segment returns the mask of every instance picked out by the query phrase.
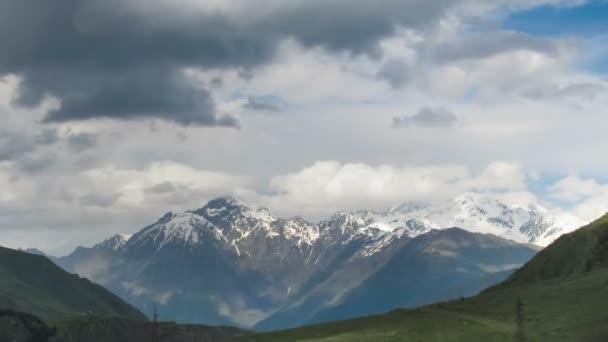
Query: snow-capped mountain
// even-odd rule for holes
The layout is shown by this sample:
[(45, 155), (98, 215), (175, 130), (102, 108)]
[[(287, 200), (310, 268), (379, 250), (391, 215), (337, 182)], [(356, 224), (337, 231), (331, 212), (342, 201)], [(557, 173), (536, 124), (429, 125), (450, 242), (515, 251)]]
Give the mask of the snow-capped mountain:
[(117, 250), (122, 249), (128, 240), (130, 239), (131, 235), (123, 234), (116, 234), (112, 236), (94, 246), (94, 248), (106, 249)]
[(434, 205), (426, 205), (406, 203), (382, 212), (367, 211), (339, 212), (328, 219), (317, 223), (312, 223), (300, 218), (278, 218), (264, 208), (253, 208), (234, 198), (228, 197), (213, 199), (204, 208), (180, 213), (167, 213), (158, 221), (132, 236), (116, 234), (96, 246), (113, 249), (132, 248), (149, 244), (157, 251), (166, 246), (177, 245), (192, 248), (202, 245), (210, 239), (222, 242), (240, 256), (242, 250), (246, 255), (251, 252), (246, 248), (253, 240), (261, 237), (272, 240), (279, 237), (293, 242), (303, 252), (318, 243), (329, 245), (365, 238), (374, 244), (386, 244), (389, 240), (405, 237), (412, 238), (432, 230), (456, 227), (477, 233), (487, 233), (518, 242), (546, 246), (562, 234), (569, 232), (583, 223), (567, 214), (553, 212), (536, 203), (513, 205), (477, 193), (466, 193), (456, 198)]
[[(300, 218), (278, 218), (267, 209), (251, 207), (236, 199), (228, 197), (214, 199), (199, 209), (177, 213), (167, 213), (157, 221), (129, 237), (118, 234), (90, 248), (79, 247), (69, 256), (55, 260), (67, 270), (84, 275), (104, 285), (146, 313), (153, 302), (159, 305), (165, 317), (178, 321), (236, 325), (250, 327), (260, 324), (261, 328), (282, 328), (319, 320), (314, 312), (334, 312), (326, 309), (354, 299), (349, 294), (361, 287), (390, 261), (392, 273), (403, 263), (396, 256), (407, 255), (408, 262), (422, 258), (429, 264), (459, 255), (453, 251), (428, 255), (417, 252), (422, 244), (456, 238), (455, 245), (473, 249), (467, 253), (479, 256), (479, 260), (451, 259), (450, 264), (467, 263), (468, 273), (459, 282), (473, 285), (450, 293), (461, 295), (473, 294), (487, 284), (486, 277), (498, 281), (509, 274), (495, 273), (524, 263), (536, 252), (535, 248), (517, 242), (546, 244), (561, 234), (574, 228), (575, 224), (565, 224), (550, 211), (536, 204), (510, 205), (478, 194), (466, 194), (455, 199), (434, 205), (403, 204), (382, 212), (367, 211), (339, 212), (316, 224)], [(424, 293), (424, 302), (444, 298), (438, 295), (445, 292), (434, 286), (435, 292)], [(477, 233), (490, 234), (516, 241), (491, 238)], [(355, 314), (366, 314), (365, 307), (359, 306)], [(496, 257), (489, 259), (487, 251), (495, 251)], [(453, 233), (452, 227), (462, 228), (461, 233)], [(343, 313), (332, 313), (332, 319), (339, 318)], [(424, 284), (432, 278), (416, 280)]]
[(475, 193), (465, 193), (459, 197), (433, 205), (419, 205), (406, 203), (381, 213), (362, 211), (351, 213), (365, 222), (362, 226), (372, 228), (391, 233), (406, 234), (411, 237), (426, 233), (433, 229), (442, 229), (457, 227), (476, 233), (487, 233), (522, 243), (530, 243), (545, 247), (563, 234), (571, 231), (584, 223), (571, 215), (550, 210), (537, 203), (530, 202), (523, 204), (508, 204), (491, 197)]

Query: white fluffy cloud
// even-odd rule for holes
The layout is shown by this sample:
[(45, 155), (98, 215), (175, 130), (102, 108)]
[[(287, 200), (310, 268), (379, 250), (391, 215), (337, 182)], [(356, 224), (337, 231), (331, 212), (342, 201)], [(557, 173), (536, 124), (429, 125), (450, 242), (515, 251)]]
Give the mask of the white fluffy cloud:
[(579, 217), (587, 221), (592, 220), (607, 213), (608, 211), (608, 184), (598, 182), (594, 179), (586, 178), (581, 178), (577, 176), (569, 176), (558, 181), (549, 188), (551, 197), (557, 200), (570, 202), (573, 206), (571, 211)]
[(336, 161), (322, 161), (294, 173), (278, 176), (272, 179), (270, 187), (274, 194), (266, 199), (269, 206), (283, 212), (294, 214), (325, 215), (337, 210), (382, 209), (407, 201), (418, 201), (429, 202), (446, 199), (468, 191), (487, 192), (511, 192), (526, 190), (526, 176), (520, 164), (500, 161), (492, 163), (478, 173), (473, 173), (467, 166), (453, 165), (422, 167), (395, 167), (388, 165), (372, 166), (364, 164), (340, 163)]
[[(117, 232), (132, 232), (152, 222), (169, 210), (179, 211), (201, 207), (209, 200), (215, 197), (228, 194), (237, 194), (240, 188), (246, 188), (246, 180), (242, 177), (211, 171), (197, 169), (170, 161), (153, 163), (141, 169), (123, 169), (109, 166), (63, 175), (38, 175), (34, 177), (16, 177), (14, 171), (8, 166), (0, 167), (0, 226), (3, 232), (1, 244), (15, 247), (34, 246), (53, 253), (64, 253), (78, 244), (95, 242)], [(61, 238), (42, 239), (43, 236), (61, 236)]]
[[(252, 3), (248, 1), (132, 0), (119, 4), (142, 19), (140, 30), (187, 29), (203, 17), (220, 14), (226, 25), (237, 32), (275, 34), (278, 28), (262, 25), (271, 22), (289, 27), (265, 62), (238, 64), (238, 53), (233, 66), (193, 65), (183, 72), (201, 89), (208, 89), (219, 114), (239, 117), (240, 128), (186, 127), (156, 120), (117, 121), (104, 119), (72, 122), (41, 123), (48, 109), (58, 107), (57, 99), (47, 98), (38, 109), (13, 106), (19, 78), (11, 75), (0, 80), (0, 245), (39, 247), (54, 252), (66, 252), (77, 244), (94, 242), (115, 232), (131, 232), (157, 219), (164, 211), (193, 209), (216, 195), (233, 194), (286, 215), (304, 215), (315, 219), (339, 209), (384, 208), (409, 200), (432, 201), (471, 191), (491, 192), (511, 201), (526, 201), (545, 196), (545, 176), (586, 174), (588, 178), (570, 176), (551, 186), (547, 198), (589, 220), (608, 209), (608, 186), (595, 178), (608, 172), (608, 163), (599, 157), (607, 148), (605, 136), (608, 83), (602, 76), (580, 69), (585, 37), (537, 37), (504, 29), (501, 21), (512, 11), (544, 4), (572, 6), (579, 0), (517, 0), (450, 2), (444, 7), (425, 1), (427, 20), (404, 16), (394, 31), (379, 19), (361, 42), (340, 39), (368, 13), (381, 20), (386, 8), (402, 8), (404, 1), (384, 0), (370, 12), (361, 9), (331, 12), (325, 26), (283, 19), (294, 13), (324, 5), (327, 1), (289, 2), (274, 0)], [(403, 125), (402, 129), (392, 129), (393, 118), (417, 114), (421, 108), (443, 108), (458, 119), (442, 125)], [(268, 115), (257, 115), (244, 106), (252, 97), (281, 103), (281, 110)], [(84, 29), (96, 29), (96, 21), (78, 24)], [(111, 9), (113, 2), (93, 5)], [(336, 26), (331, 35), (319, 35)], [(323, 24), (325, 12), (316, 17)]]

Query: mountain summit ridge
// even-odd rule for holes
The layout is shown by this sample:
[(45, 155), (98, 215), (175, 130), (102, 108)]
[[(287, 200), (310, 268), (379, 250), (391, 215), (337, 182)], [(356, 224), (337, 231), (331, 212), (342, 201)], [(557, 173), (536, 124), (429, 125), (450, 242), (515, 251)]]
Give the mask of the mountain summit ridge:
[[(451, 201), (444, 207), (405, 204), (383, 212), (365, 211), (341, 211), (320, 222), (310, 222), (300, 217), (280, 218), (264, 208), (251, 207), (232, 197), (220, 197), (195, 210), (167, 213), (128, 238), (116, 235), (91, 248), (79, 247), (70, 255), (55, 260), (66, 269), (85, 276), (103, 285), (145, 312), (150, 312), (152, 302), (161, 307), (165, 316), (180, 322), (234, 325), (267, 329), (302, 325), (328, 317), (345, 318), (354, 313), (367, 314), (365, 299), (379, 283), (371, 280), (374, 274), (383, 268), (387, 274), (402, 271), (401, 266), (423, 262), (434, 268), (467, 266), (467, 274), (449, 273), (453, 284), (448, 297), (471, 295), (482, 289), (482, 285), (491, 285), (509, 275), (502, 271), (522, 264), (538, 251), (535, 247), (513, 241), (484, 235), (483, 229), (459, 230), (460, 234), (454, 234), (452, 228), (457, 226), (446, 216), (459, 212), (452, 207), (463, 203)], [(441, 285), (415, 288), (424, 300), (417, 301), (414, 291), (404, 305), (412, 305), (445, 298)], [(510, 226), (499, 225), (504, 232), (521, 227), (514, 225), (525, 220), (507, 216), (516, 212), (525, 218), (531, 217), (497, 202), (488, 201), (480, 212), (506, 211), (506, 219), (515, 222)], [(438, 240), (447, 241), (454, 238), (455, 250), (446, 242), (434, 253), (421, 254), (417, 252), (421, 242)], [(486, 267), (484, 260), (487, 246), (498, 256)], [(354, 312), (331, 308), (346, 308), (344, 300), (359, 301)], [(536, 222), (540, 222), (539, 228), (546, 229), (545, 217), (534, 221), (526, 221), (527, 227), (534, 231)], [(435, 275), (428, 273), (416, 281), (431, 285)], [(478, 218), (480, 223), (495, 222), (490, 214)], [(472, 208), (480, 207), (475, 202), (465, 201)], [(393, 260), (398, 255), (406, 256), (404, 260)], [(568, 229), (556, 226), (556, 232)], [(458, 253), (470, 253), (470, 259)], [(385, 306), (375, 308), (391, 308), (391, 302)], [(365, 283), (365, 290), (356, 292)], [(435, 289), (428, 294), (427, 288)]]
[[(339, 228), (342, 234), (364, 234), (378, 240), (403, 235), (414, 237), (432, 230), (456, 227), (476, 233), (488, 233), (518, 242), (546, 246), (563, 234), (571, 231), (582, 223), (574, 217), (554, 212), (537, 203), (509, 204), (483, 194), (469, 192), (450, 200), (444, 201), (434, 205), (407, 202), (383, 211), (362, 210), (352, 211), (342, 210), (319, 222), (311, 222), (299, 217), (279, 218), (266, 209), (247, 205), (244, 201), (232, 196), (219, 197), (211, 200), (204, 206), (198, 209), (177, 213), (167, 213), (154, 224), (145, 228), (162, 225), (166, 231), (166, 239), (182, 239), (184, 243), (198, 244), (205, 228), (215, 230), (212, 234), (218, 239), (228, 241), (235, 246), (254, 231), (259, 230), (267, 232), (267, 237), (271, 238), (281, 233), (276, 229), (283, 230), (286, 235), (300, 240), (299, 244), (311, 245), (324, 234), (323, 228)], [(134, 242), (119, 235), (115, 235), (104, 242), (118, 248)], [(132, 238), (141, 240), (142, 235), (134, 234)]]

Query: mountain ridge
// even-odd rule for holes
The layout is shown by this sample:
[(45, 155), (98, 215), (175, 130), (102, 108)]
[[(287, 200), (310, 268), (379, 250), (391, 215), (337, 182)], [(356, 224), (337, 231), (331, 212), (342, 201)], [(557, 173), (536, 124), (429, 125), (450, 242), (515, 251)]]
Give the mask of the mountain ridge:
[(608, 296), (608, 214), (573, 232), (564, 235), (539, 253), (502, 283), (487, 289), (475, 296), (437, 303), (411, 309), (403, 308), (377, 315), (313, 325), (273, 332), (252, 334), (234, 340), (262, 342), (287, 341), (386, 341), (498, 341), (606, 341), (608, 337), (608, 312), (605, 307)]
[[(217, 221), (216, 216), (221, 215), (223, 211), (233, 211), (249, 218), (260, 220), (261, 228), (269, 232), (271, 238), (279, 233), (270, 229), (272, 224), (278, 222), (288, 224), (287, 228), (300, 228), (293, 222), (299, 222), (301, 227), (311, 228), (307, 230), (292, 229), (285, 232), (303, 240), (299, 243), (311, 244), (320, 236), (319, 228), (336, 225), (335, 221), (343, 221), (339, 224), (342, 230), (349, 229), (353, 233), (361, 234), (388, 239), (390, 234), (399, 235), (406, 234), (411, 237), (437, 229), (456, 227), (476, 233), (488, 233), (514, 241), (544, 246), (553, 241), (562, 234), (570, 232), (577, 226), (582, 225), (580, 220), (568, 214), (554, 212), (537, 203), (508, 204), (488, 195), (470, 192), (434, 205), (412, 202), (406, 202), (383, 211), (365, 210), (348, 211), (342, 210), (335, 213), (326, 219), (315, 222), (296, 217), (280, 218), (271, 213), (268, 209), (249, 206), (243, 201), (233, 196), (223, 196), (211, 200), (203, 207), (178, 213), (170, 212), (163, 215), (157, 222), (169, 221), (177, 229), (169, 237), (174, 238), (184, 233), (184, 238), (191, 238), (197, 243), (198, 234), (189, 235), (193, 230), (179, 231), (184, 229), (188, 220), (205, 221), (222, 228), (215, 232), (226, 238), (232, 238), (223, 234), (231, 227), (224, 226), (226, 222)], [(93, 246), (100, 247), (105, 244), (121, 249), (135, 234), (116, 234)], [(239, 233), (247, 235), (247, 230), (240, 229)]]
[[(385, 214), (369, 211), (339, 212), (317, 223), (309, 222), (299, 217), (279, 218), (266, 209), (249, 207), (243, 202), (231, 197), (221, 197), (210, 201), (202, 208), (176, 213), (170, 211), (126, 240), (124, 236), (115, 235), (92, 247), (76, 249), (71, 255), (55, 259), (60, 266), (98, 282), (145, 312), (150, 312), (152, 303), (158, 304), (165, 314), (178, 322), (234, 325), (249, 328), (287, 309), (303, 314), (288, 322), (265, 324), (267, 328), (278, 328), (307, 323), (302, 318), (310, 307), (328, 308), (339, 303), (389, 262), (412, 241), (429, 234), (438, 236), (449, 235), (449, 231), (411, 223), (411, 214), (430, 208), (422, 205), (402, 205), (391, 209)], [(515, 263), (520, 266), (538, 250), (534, 247), (498, 238), (504, 249), (518, 250), (521, 256)], [(486, 270), (477, 269), (466, 276), (470, 280), (488, 277), (497, 281), (504, 279), (491, 274), (498, 272), (499, 265), (492, 265)], [(492, 240), (487, 236), (482, 238), (469, 231), (463, 231), (472, 244)], [(469, 288), (457, 290), (454, 295), (471, 294), (483, 288), (473, 283)], [(432, 264), (442, 263), (442, 254), (427, 260)], [(438, 291), (424, 298), (441, 298)], [(462, 257), (454, 263), (468, 263)], [(414, 260), (422, 260), (423, 256), (415, 255)], [(421, 282), (432, 281), (425, 277)], [(364, 305), (359, 313), (365, 313)]]

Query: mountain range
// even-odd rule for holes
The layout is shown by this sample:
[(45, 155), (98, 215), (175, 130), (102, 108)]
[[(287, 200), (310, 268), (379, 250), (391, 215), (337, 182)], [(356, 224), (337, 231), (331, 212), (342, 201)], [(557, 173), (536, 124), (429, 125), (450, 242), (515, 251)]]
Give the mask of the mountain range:
[(493, 286), (472, 297), (437, 303), (413, 309), (399, 309), (379, 315), (310, 326), (282, 331), (250, 335), (234, 340), (253, 342), (314, 341), (358, 342), (369, 341), (463, 341), (518, 341), (599, 342), (608, 340), (608, 311), (606, 305), (608, 297), (608, 214), (572, 233), (564, 234), (500, 284)]
[(169, 213), (131, 236), (116, 235), (92, 247), (78, 247), (71, 255), (53, 259), (68, 271), (77, 273), (103, 285), (144, 312), (150, 312), (152, 304), (158, 304), (163, 316), (181, 322), (234, 325), (264, 330), (277, 329), (377, 313), (399, 307), (409, 307), (475, 294), (486, 287), (501, 281), (536, 254), (539, 245), (543, 246), (576, 227), (575, 219), (559, 215), (537, 204), (511, 205), (480, 194), (469, 193), (436, 205), (404, 204), (382, 212), (369, 211), (339, 212), (320, 222), (310, 222), (298, 217), (278, 218), (267, 209), (250, 207), (231, 197), (215, 198), (199, 209), (178, 213)]

